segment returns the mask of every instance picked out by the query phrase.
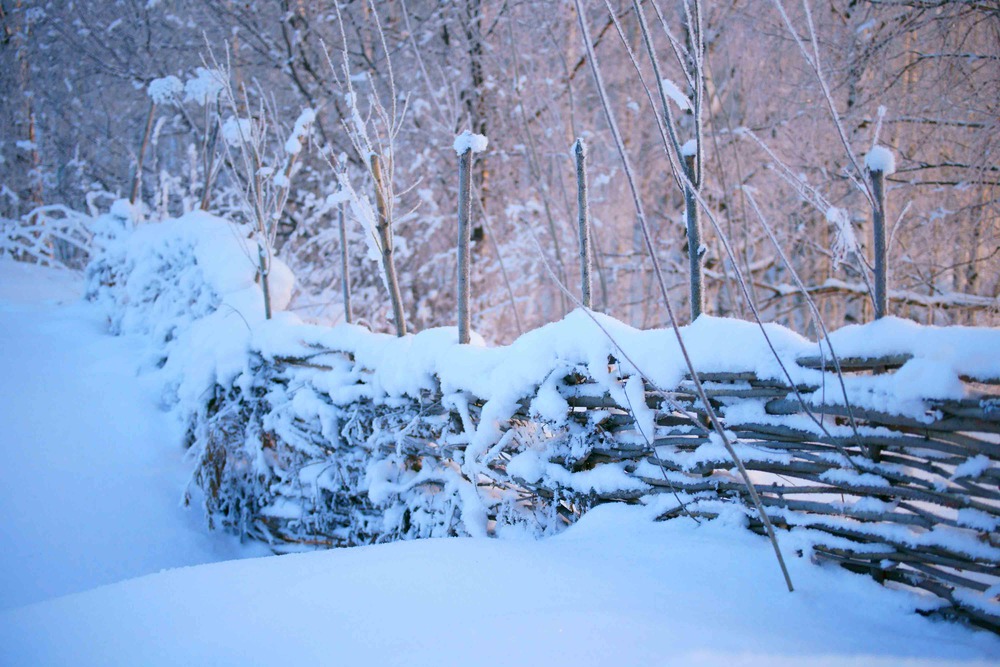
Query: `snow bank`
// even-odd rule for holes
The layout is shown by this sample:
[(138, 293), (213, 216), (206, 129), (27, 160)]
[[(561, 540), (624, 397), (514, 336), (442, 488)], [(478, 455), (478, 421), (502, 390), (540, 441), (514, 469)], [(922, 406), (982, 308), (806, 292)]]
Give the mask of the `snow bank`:
[(595, 509), (559, 538), (535, 542), (508, 540), (428, 540), (224, 563), (169, 571), (0, 615), (0, 642), (11, 665), (150, 665), (342, 664), (465, 666), (473, 655), (476, 665), (630, 666), (843, 667), (987, 667), (999, 653), (1000, 639), (952, 624), (936, 623), (909, 612), (916, 599), (898, 592), (890, 594), (870, 580), (833, 568), (817, 568), (804, 557), (790, 556), (789, 564), (800, 591), (784, 593), (767, 542), (747, 531), (720, 523), (697, 525), (688, 520), (654, 524), (644, 508), (607, 506)]

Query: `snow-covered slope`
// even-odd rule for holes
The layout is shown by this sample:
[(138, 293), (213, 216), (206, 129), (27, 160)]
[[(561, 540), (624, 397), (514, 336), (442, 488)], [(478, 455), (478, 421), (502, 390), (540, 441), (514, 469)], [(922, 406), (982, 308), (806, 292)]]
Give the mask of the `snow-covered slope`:
[(187, 512), (179, 505), (189, 473), (179, 448), (180, 426), (157, 407), (157, 383), (135, 373), (145, 347), (138, 339), (108, 337), (97, 310), (79, 302), (80, 279), (72, 274), (2, 260), (0, 268), (0, 462), (0, 609), (87, 589), (168, 568), (232, 558), (240, 551), (223, 535), (209, 535), (199, 512)]

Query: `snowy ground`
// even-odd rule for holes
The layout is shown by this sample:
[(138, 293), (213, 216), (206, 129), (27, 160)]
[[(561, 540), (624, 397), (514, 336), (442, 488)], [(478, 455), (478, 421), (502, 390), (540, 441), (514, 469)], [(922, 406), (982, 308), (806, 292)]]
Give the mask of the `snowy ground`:
[(795, 557), (795, 543), (786, 536), (784, 545), (797, 592), (786, 593), (769, 546), (759, 537), (719, 522), (697, 526), (685, 520), (653, 525), (637, 508), (607, 507), (596, 510), (560, 537), (543, 541), (453, 539), (403, 543), (338, 551), (211, 563), (255, 553), (223, 536), (207, 533), (197, 511), (184, 511), (178, 502), (189, 473), (177, 444), (177, 426), (157, 408), (156, 380), (133, 372), (144, 352), (140, 340), (104, 336), (99, 315), (74, 300), (79, 288), (71, 277), (0, 261), (0, 458), (0, 665), (360, 664), (371, 665), (640, 665), (982, 665), (1000, 662), (1000, 638), (951, 624), (929, 621), (910, 611), (916, 604), (913, 595), (884, 590), (869, 579)]
[(157, 408), (155, 381), (135, 374), (142, 350), (139, 340), (106, 336), (98, 313), (79, 302), (79, 279), (3, 260), (0, 266), (0, 409), (3, 426), (0, 441), (0, 608), (22, 605), (169, 568), (233, 558), (238, 553), (233, 541), (206, 534), (198, 515), (179, 506), (189, 471), (177, 452), (178, 425)]

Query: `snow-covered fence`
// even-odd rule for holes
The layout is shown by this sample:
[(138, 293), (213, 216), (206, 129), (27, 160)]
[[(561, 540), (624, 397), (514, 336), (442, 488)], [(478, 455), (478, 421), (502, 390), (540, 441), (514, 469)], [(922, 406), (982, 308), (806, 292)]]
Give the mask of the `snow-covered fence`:
[[(761, 526), (730, 458), (712, 431), (677, 358), (670, 331), (634, 331), (617, 322), (578, 311), (563, 321), (530, 333), (505, 349), (458, 346), (454, 329), (431, 330), (398, 341), (357, 328), (271, 327), (258, 335), (249, 374), (215, 390), (209, 410), (191, 431), (201, 461), (197, 475), (212, 521), (285, 550), (316, 546), (343, 546), (416, 537), (501, 533), (516, 527), (541, 535), (555, 530), (597, 503), (656, 503), (661, 517), (687, 520), (738, 514), (754, 530)], [(704, 318), (684, 330), (706, 391), (732, 435), (773, 522), (805, 536), (813, 556), (947, 599), (949, 610), (1000, 632), (1000, 492), (1000, 418), (998, 330), (922, 327), (896, 319), (835, 332), (830, 341), (841, 354), (842, 381), (816, 346), (779, 327), (766, 327), (781, 363), (768, 353), (761, 331), (743, 321)]]
[[(641, 331), (585, 309), (522, 336), (506, 348), (460, 343), (457, 328), (438, 328), (396, 338), (347, 324), (332, 328), (307, 325), (287, 312), (265, 321), (253, 254), (246, 247), (247, 232), (202, 212), (128, 232), (127, 215), (109, 216), (100, 254), (89, 270), (91, 298), (107, 305), (113, 330), (146, 333), (157, 347), (149, 362), (163, 377), (166, 399), (187, 419), (192, 456), (197, 461), (189, 498), (204, 503), (212, 524), (269, 543), (280, 551), (437, 536), (553, 533), (596, 504), (609, 502), (644, 503), (663, 519), (734, 520), (759, 530), (760, 521), (725, 446), (709, 428), (673, 330)], [(892, 317), (840, 329), (818, 344), (780, 326), (704, 316), (680, 330), (693, 366), (755, 484), (772, 523), (789, 529), (778, 536), (788, 553), (828, 561), (943, 598), (942, 610), (1000, 632), (1000, 329), (924, 326)], [(275, 307), (286, 304), (291, 282), (287, 282)]]
[(0, 219), (0, 256), (6, 254), (17, 259), (45, 265), (79, 269), (85, 266), (90, 256), (90, 244), (93, 233), (90, 224), (91, 216), (60, 205), (39, 206), (18, 220)]

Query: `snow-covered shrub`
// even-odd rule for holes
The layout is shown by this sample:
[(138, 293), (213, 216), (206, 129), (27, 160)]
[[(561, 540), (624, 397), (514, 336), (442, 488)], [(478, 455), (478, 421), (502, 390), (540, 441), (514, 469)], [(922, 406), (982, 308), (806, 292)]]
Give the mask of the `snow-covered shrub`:
[[(190, 332), (196, 322), (222, 310), (224, 319), (242, 319), (244, 329), (263, 316), (263, 302), (258, 282), (256, 256), (246, 247), (247, 229), (201, 211), (192, 212), (176, 219), (136, 226), (127, 202), (118, 201), (110, 213), (95, 220), (97, 254), (87, 269), (87, 298), (102, 304), (108, 314), (109, 328), (115, 334), (141, 334), (149, 337), (155, 348), (159, 365), (166, 361), (171, 348), (183, 332)], [(276, 259), (273, 271), (272, 297), (277, 310), (284, 309), (290, 300), (294, 278), (285, 265)]]

